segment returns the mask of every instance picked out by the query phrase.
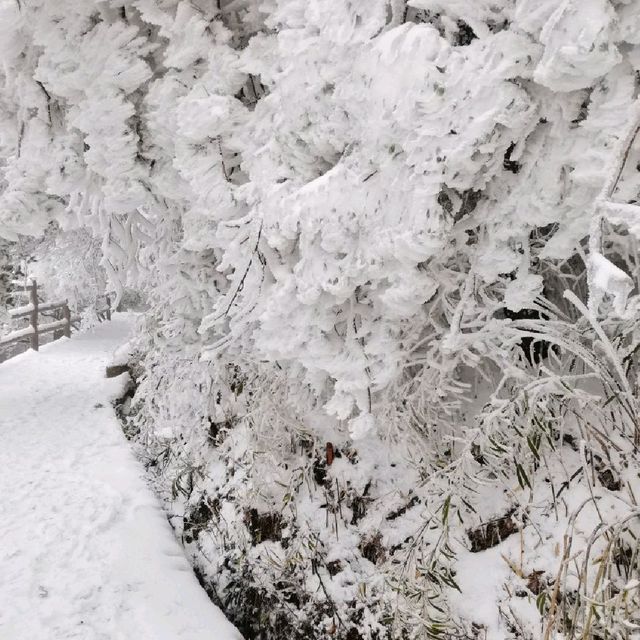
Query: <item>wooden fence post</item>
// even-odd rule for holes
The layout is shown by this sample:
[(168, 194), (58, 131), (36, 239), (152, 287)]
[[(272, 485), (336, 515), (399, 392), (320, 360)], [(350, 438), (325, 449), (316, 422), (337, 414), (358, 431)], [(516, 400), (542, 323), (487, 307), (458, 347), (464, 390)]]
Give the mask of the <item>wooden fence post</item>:
[(30, 304), (33, 306), (30, 314), (30, 324), (34, 332), (30, 336), (30, 345), (33, 350), (38, 351), (39, 349), (38, 322), (38, 305), (37, 284), (36, 280), (33, 280), (30, 288)]
[(63, 315), (66, 322), (64, 326), (64, 336), (70, 339), (71, 335), (71, 317), (70, 310), (66, 302), (63, 308)]

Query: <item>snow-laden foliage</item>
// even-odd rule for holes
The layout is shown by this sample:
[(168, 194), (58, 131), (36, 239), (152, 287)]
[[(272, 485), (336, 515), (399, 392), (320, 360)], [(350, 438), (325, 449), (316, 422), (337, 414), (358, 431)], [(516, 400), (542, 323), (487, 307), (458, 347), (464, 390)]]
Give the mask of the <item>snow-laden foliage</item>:
[(67, 234), (81, 226), (98, 238), (111, 287), (135, 287), (152, 305), (139, 330), (136, 395), (120, 408), (205, 582), (248, 637), (418, 638), (458, 633), (473, 637), (598, 637), (601, 628), (621, 639), (637, 620), (638, 459), (636, 366), (639, 121), (640, 8), (629, 0), (353, 0), (89, 1), (0, 1), (0, 177), (0, 231), (8, 237), (41, 232), (53, 221)]
[(0, 238), (0, 327), (6, 327), (9, 318), (6, 309), (11, 297), (11, 284), (13, 277), (12, 250), (13, 248), (8, 241)]

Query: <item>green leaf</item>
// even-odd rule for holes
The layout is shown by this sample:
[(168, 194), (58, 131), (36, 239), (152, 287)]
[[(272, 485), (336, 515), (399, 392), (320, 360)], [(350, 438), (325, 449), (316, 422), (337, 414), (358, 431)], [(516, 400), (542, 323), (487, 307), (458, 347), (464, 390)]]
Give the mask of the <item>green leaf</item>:
[(449, 494), (445, 500), (443, 508), (442, 521), (443, 525), (446, 525), (448, 518), (450, 505), (451, 497)]
[(532, 490), (532, 486), (526, 473), (523, 467), (518, 463), (516, 463), (516, 470), (518, 481), (522, 489), (526, 487)]

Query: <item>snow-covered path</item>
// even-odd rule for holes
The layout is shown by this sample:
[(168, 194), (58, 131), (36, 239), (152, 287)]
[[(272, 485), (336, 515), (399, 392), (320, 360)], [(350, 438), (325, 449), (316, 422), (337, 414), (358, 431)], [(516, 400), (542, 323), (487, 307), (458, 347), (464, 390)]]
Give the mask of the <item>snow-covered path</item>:
[(153, 494), (145, 484), (140, 467), (121, 432), (110, 401), (122, 388), (123, 378), (105, 379), (105, 367), (114, 349), (125, 341), (130, 326), (125, 316), (118, 316), (97, 328), (95, 332), (64, 339), (43, 348), (40, 353), (27, 352), (0, 365), (0, 640), (226, 640), (241, 638), (200, 587)]

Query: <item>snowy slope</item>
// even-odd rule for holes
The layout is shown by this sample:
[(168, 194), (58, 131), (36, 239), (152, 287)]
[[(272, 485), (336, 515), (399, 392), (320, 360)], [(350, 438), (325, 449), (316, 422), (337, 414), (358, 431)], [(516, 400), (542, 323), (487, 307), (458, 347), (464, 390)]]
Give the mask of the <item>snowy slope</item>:
[(0, 365), (0, 640), (231, 640), (241, 636), (210, 601), (197, 582), (157, 502), (143, 480), (141, 469), (129, 450), (109, 401), (124, 385), (124, 377), (108, 380), (103, 375), (113, 349), (125, 341), (131, 323), (122, 315), (92, 332), (46, 346), (40, 353), (28, 352)]

